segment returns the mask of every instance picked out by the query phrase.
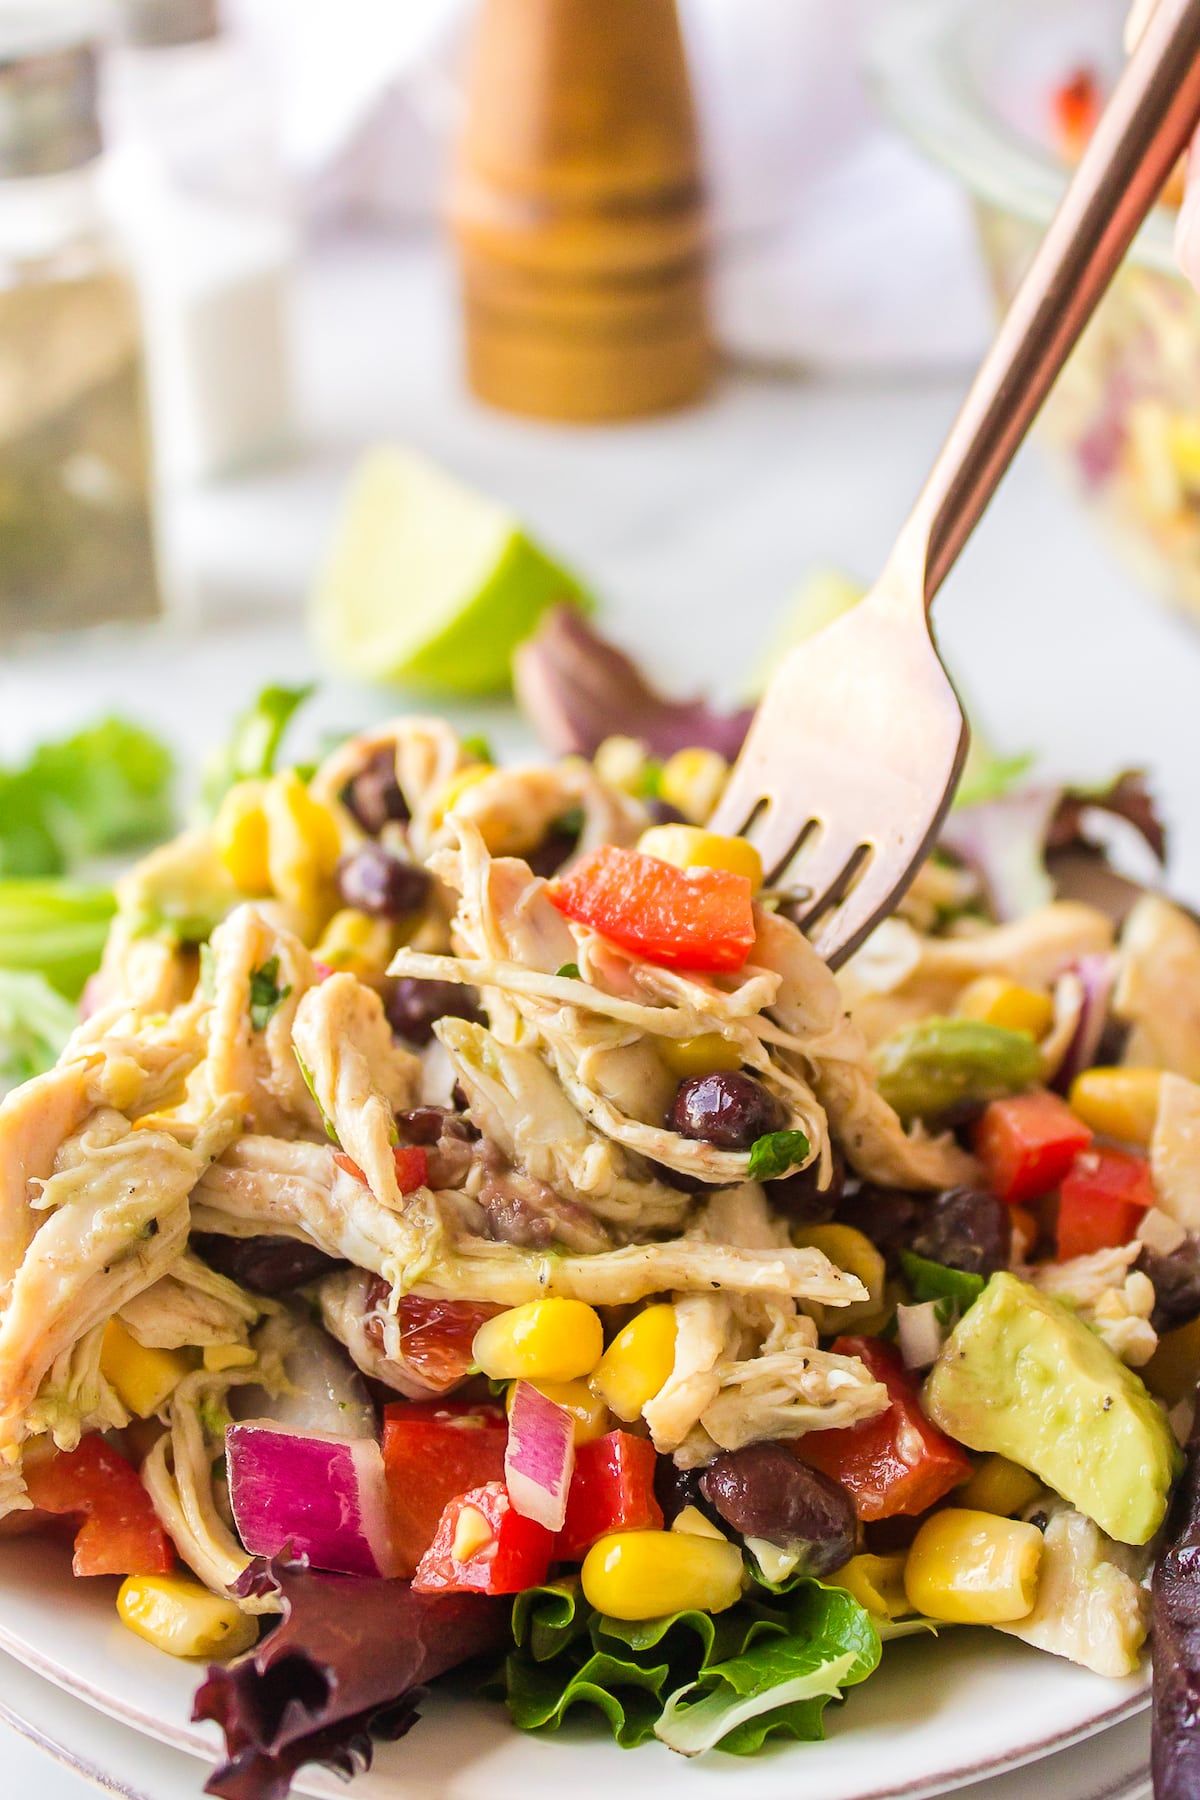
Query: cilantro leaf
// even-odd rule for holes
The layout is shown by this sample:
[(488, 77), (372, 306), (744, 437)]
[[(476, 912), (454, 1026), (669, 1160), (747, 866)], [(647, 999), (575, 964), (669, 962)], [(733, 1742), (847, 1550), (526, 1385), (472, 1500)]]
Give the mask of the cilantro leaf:
[(314, 691), (312, 685), (293, 689), (277, 686), (267, 686), (236, 720), (227, 743), (211, 755), (206, 765), (203, 782), (203, 802), (209, 812), (214, 814), (227, 790), (243, 780), (267, 777), (274, 772), (280, 744), (292, 717)]
[(276, 955), (251, 973), (249, 982), (250, 996), (249, 1010), (253, 1031), (263, 1031), (282, 1003), (293, 992), (290, 985), (280, 987), (278, 983), (279, 959)]
[(577, 962), (566, 962), (556, 970), (556, 978), (573, 979), (577, 980), (581, 978), (581, 971)]
[(810, 1145), (807, 1135), (802, 1130), (786, 1130), (764, 1135), (755, 1140), (750, 1151), (748, 1174), (750, 1180), (765, 1181), (780, 1178), (793, 1168), (802, 1163), (809, 1153)]

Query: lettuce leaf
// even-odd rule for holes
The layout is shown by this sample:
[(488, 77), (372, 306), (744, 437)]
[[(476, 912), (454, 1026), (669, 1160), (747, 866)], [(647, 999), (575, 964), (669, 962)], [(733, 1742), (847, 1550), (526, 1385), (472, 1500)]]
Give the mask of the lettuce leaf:
[(76, 1009), (66, 1000), (37, 972), (0, 970), (0, 1089), (6, 1082), (16, 1084), (43, 1072), (54, 1064), (77, 1020)]
[(599, 1712), (619, 1746), (632, 1748), (655, 1736), (687, 1754), (714, 1747), (736, 1754), (752, 1754), (775, 1732), (802, 1739), (821, 1737), (823, 1707), (844, 1687), (866, 1678), (879, 1662), (880, 1640), (868, 1614), (849, 1593), (799, 1576), (789, 1588), (746, 1599), (722, 1615), (688, 1612), (643, 1622), (623, 1622), (588, 1609), (577, 1579), (563, 1580), (519, 1596), (512, 1613), (515, 1648), (504, 1665), (503, 1689), (512, 1720), (523, 1730), (555, 1730), (576, 1706)]
[(210, 814), (215, 813), (227, 789), (244, 780), (267, 777), (274, 772), (280, 744), (292, 717), (314, 691), (312, 685), (292, 689), (273, 685), (264, 688), (235, 722), (227, 742), (208, 757), (201, 786), (203, 805)]
[(137, 848), (164, 836), (171, 829), (173, 760), (167, 748), (142, 728), (112, 717), (62, 740), (41, 745), (22, 768), (0, 771), (0, 876), (35, 877), (65, 874), (86, 858)]
[(114, 894), (108, 888), (54, 879), (0, 879), (0, 969), (37, 973), (68, 1000), (77, 999), (87, 979), (99, 965), (110, 922), (116, 909)]

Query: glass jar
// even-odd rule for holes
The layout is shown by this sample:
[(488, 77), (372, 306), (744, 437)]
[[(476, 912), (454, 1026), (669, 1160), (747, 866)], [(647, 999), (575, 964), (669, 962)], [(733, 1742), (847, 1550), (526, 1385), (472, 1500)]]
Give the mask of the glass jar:
[(135, 294), (105, 213), (100, 187), (101, 138), (96, 106), (96, 56), (92, 42), (55, 28), (54, 8), (0, 14), (0, 632), (39, 631), (154, 615), (159, 609), (150, 452), (145, 419), (139, 317)]

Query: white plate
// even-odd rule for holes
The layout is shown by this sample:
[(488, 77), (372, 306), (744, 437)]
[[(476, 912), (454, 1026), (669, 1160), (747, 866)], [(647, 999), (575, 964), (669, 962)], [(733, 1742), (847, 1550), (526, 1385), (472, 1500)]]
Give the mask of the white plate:
[[(782, 1745), (749, 1762), (717, 1754), (691, 1763), (653, 1744), (629, 1756), (587, 1725), (573, 1723), (556, 1736), (533, 1738), (512, 1730), (502, 1709), (438, 1696), (415, 1731), (397, 1745), (380, 1746), (374, 1768), (354, 1788), (359, 1800), (513, 1800), (531, 1793), (610, 1794), (616, 1785), (663, 1800), (716, 1800), (750, 1783), (756, 1800), (794, 1800), (799, 1786), (814, 1800), (917, 1800), (1046, 1756), (1135, 1714), (1148, 1704), (1144, 1678), (1113, 1683), (991, 1633), (956, 1631), (937, 1641), (906, 1640), (887, 1647), (887, 1669), (828, 1713), (829, 1739), (817, 1745)], [(200, 1671), (153, 1651), (119, 1625), (113, 1606), (115, 1581), (74, 1581), (61, 1546), (25, 1537), (0, 1545), (0, 1646), (36, 1672), (111, 1716), (173, 1747), (212, 1760), (218, 1744), (213, 1729), (190, 1724), (191, 1699)], [(306, 1795), (344, 1795), (345, 1787), (332, 1777), (308, 1771), (296, 1785)]]

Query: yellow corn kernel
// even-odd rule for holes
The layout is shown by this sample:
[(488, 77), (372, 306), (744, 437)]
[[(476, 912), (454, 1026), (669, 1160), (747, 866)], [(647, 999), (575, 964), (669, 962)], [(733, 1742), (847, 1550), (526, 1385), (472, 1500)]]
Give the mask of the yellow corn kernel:
[(969, 983), (959, 997), (957, 1012), (961, 1016), (982, 1021), (1007, 1030), (1028, 1032), (1036, 1041), (1044, 1036), (1054, 1022), (1054, 1005), (1050, 996), (995, 975), (984, 975)]
[[(574, 1441), (576, 1446), (593, 1441), (606, 1434), (612, 1427), (609, 1411), (603, 1400), (593, 1393), (584, 1379), (566, 1381), (538, 1380), (530, 1384), (548, 1399), (570, 1413), (574, 1422)], [(510, 1408), (515, 1388), (509, 1388), (507, 1398)]]
[(1098, 1067), (1083, 1071), (1072, 1083), (1068, 1100), (1076, 1115), (1095, 1132), (1138, 1146), (1148, 1146), (1153, 1136), (1157, 1116), (1162, 1075), (1160, 1070), (1146, 1068)]
[(233, 786), (224, 796), (213, 824), (213, 841), (219, 859), (241, 892), (250, 895), (262, 895), (270, 892), (270, 874), (268, 862), (268, 828), (263, 803), (266, 783), (248, 779)]
[(431, 821), (435, 828), (451, 813), (459, 800), (468, 789), (495, 772), (495, 766), (489, 762), (475, 761), (464, 765), (448, 781), (438, 796), (433, 809)]
[(1026, 1470), (1002, 1456), (994, 1454), (984, 1457), (966, 1483), (953, 1491), (949, 1501), (951, 1505), (1010, 1518), (1025, 1509), (1042, 1491), (1042, 1483)]
[(672, 1522), (669, 1530), (682, 1534), (724, 1542), (729, 1541), (725, 1534), (703, 1513), (695, 1505), (684, 1506)]
[(1152, 1358), (1137, 1371), (1152, 1394), (1172, 1407), (1193, 1395), (1200, 1372), (1200, 1317), (1162, 1335)]
[(747, 877), (756, 893), (763, 885), (763, 869), (760, 855), (756, 848), (744, 838), (719, 834), (690, 825), (671, 824), (651, 827), (639, 839), (637, 847), (640, 852), (683, 869), (700, 867), (727, 871)]
[(719, 1032), (709, 1032), (690, 1039), (659, 1039), (659, 1047), (662, 1058), (671, 1072), (681, 1079), (722, 1070), (734, 1070), (740, 1068), (744, 1059), (742, 1049)]
[(452, 1559), (460, 1563), (470, 1561), (493, 1537), (492, 1529), (485, 1515), (477, 1508), (469, 1504), (462, 1507), (457, 1518), (451, 1550)]
[(1180, 413), (1170, 416), (1167, 428), (1167, 439), (1170, 458), (1177, 473), (1189, 488), (1200, 488), (1200, 423), (1194, 415)]
[(589, 1385), (621, 1421), (630, 1422), (640, 1417), (644, 1406), (659, 1392), (672, 1372), (675, 1352), (676, 1318), (673, 1305), (661, 1303), (642, 1309), (615, 1337), (596, 1366)]
[(984, 1512), (949, 1507), (925, 1520), (911, 1546), (905, 1566), (905, 1589), (911, 1608), (925, 1616), (955, 1624), (1002, 1624), (1025, 1618), (1034, 1608), (1043, 1544), (1042, 1535), (1034, 1525)]
[(147, 1348), (137, 1342), (119, 1319), (114, 1317), (106, 1326), (101, 1348), (100, 1370), (126, 1408), (137, 1417), (146, 1418), (158, 1413), (181, 1379), (195, 1369), (199, 1360), (196, 1352), (184, 1349)]
[(834, 1222), (801, 1228), (793, 1233), (793, 1241), (797, 1248), (811, 1247), (820, 1250), (839, 1268), (857, 1277), (868, 1290), (868, 1299), (843, 1306), (806, 1303), (805, 1310), (809, 1312), (822, 1335), (839, 1332), (845, 1328), (856, 1328), (879, 1312), (883, 1304), (886, 1272), (883, 1256), (862, 1232), (850, 1226)]
[(840, 1569), (824, 1578), (831, 1585), (845, 1588), (876, 1620), (893, 1621), (912, 1612), (904, 1587), (905, 1551), (884, 1554), (861, 1553), (853, 1557)]
[(645, 748), (639, 740), (627, 736), (613, 735), (602, 741), (593, 756), (593, 766), (598, 777), (607, 785), (639, 798), (645, 793), (648, 760)]
[(574, 1299), (549, 1298), (511, 1308), (484, 1323), (473, 1340), (473, 1359), (483, 1374), (495, 1380), (526, 1379), (532, 1381), (569, 1382), (592, 1374), (603, 1353), (603, 1330), (597, 1313), (588, 1304)]
[(181, 1658), (228, 1659), (251, 1647), (258, 1637), (257, 1620), (241, 1611), (232, 1600), (212, 1593), (192, 1578), (180, 1576), (128, 1576), (122, 1583), (116, 1600), (118, 1614), (127, 1627), (160, 1650)]
[(711, 816), (727, 782), (730, 767), (720, 752), (702, 747), (679, 750), (667, 760), (662, 770), (659, 785), (660, 797), (680, 812), (694, 825), (701, 825)]
[(250, 1367), (257, 1360), (255, 1352), (248, 1345), (231, 1344), (227, 1345), (209, 1345), (204, 1347), (202, 1360), (204, 1369), (210, 1372), (218, 1373), (235, 1368)]
[(341, 839), (333, 812), (314, 798), (293, 770), (274, 777), (266, 784), (263, 800), (268, 836), (268, 863), (271, 891), (295, 909), (306, 942), (312, 942), (334, 910), (336, 895), (332, 878), (340, 855)]
[(383, 975), (394, 953), (393, 930), (389, 920), (375, 918), (354, 908), (343, 908), (333, 915), (313, 949), (313, 958), (336, 970), (347, 970), (364, 978)]
[(600, 1539), (587, 1554), (581, 1572), (583, 1592), (590, 1605), (606, 1615), (628, 1621), (654, 1618), (690, 1609), (716, 1613), (735, 1605), (742, 1593), (743, 1558), (739, 1545), (688, 1534), (649, 1530), (614, 1534)]

